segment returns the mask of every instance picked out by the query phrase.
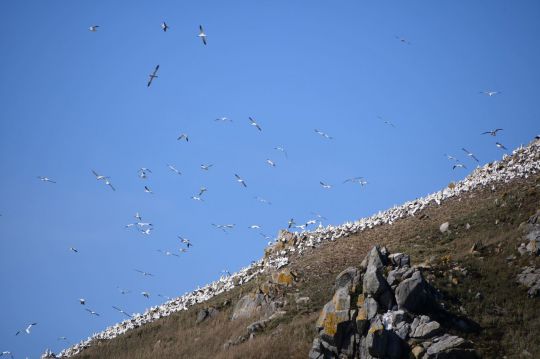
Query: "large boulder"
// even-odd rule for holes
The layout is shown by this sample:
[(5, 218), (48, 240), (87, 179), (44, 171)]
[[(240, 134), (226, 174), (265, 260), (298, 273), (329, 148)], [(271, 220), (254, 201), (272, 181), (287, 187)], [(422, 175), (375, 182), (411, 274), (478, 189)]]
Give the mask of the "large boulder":
[(366, 256), (362, 262), (361, 261), (360, 268), (364, 270), (365, 270), (370, 266), (374, 266), (379, 269), (383, 269), (387, 262), (387, 257), (381, 253), (381, 251), (379, 247), (378, 246), (374, 246)]
[(427, 339), (435, 336), (441, 333), (442, 329), (439, 323), (436, 321), (431, 320), (428, 316), (422, 315), (423, 316), (416, 317), (411, 324), (409, 336), (415, 339)]
[(250, 293), (241, 298), (236, 305), (233, 311), (232, 318), (230, 319), (234, 320), (242, 318), (248, 318), (256, 315), (264, 317), (268, 317), (277, 310), (277, 304), (261, 293), (253, 294), (255, 293)]
[(390, 286), (384, 277), (381, 269), (376, 266), (376, 264), (370, 264), (367, 268), (363, 281), (363, 288), (364, 294), (370, 295), (377, 301), (379, 305), (383, 310), (387, 310), (392, 309), (394, 302), (394, 295), (392, 290)]
[(472, 343), (462, 338), (448, 334), (442, 336), (434, 339), (432, 343), (427, 349), (424, 358), (429, 359), (476, 359), (478, 356), (472, 347)]
[(360, 281), (361, 275), (357, 268), (353, 267), (349, 267), (343, 271), (337, 276), (335, 281), (334, 290), (336, 290), (343, 287), (347, 288), (348, 292), (355, 293), (359, 289), (360, 285)]
[(438, 308), (434, 290), (425, 280), (420, 271), (416, 270), (411, 277), (402, 281), (397, 287), (395, 293), (396, 295), (396, 299), (399, 309), (403, 309), (416, 314), (430, 314)]
[(530, 297), (537, 297), (540, 293), (540, 268), (529, 267), (525, 267), (522, 272), (517, 275), (517, 282), (525, 286), (529, 289), (528, 293)]
[(399, 359), (403, 357), (404, 349), (404, 342), (393, 331), (385, 329), (380, 318), (373, 321), (366, 336), (366, 347), (369, 354), (376, 358)]
[(215, 317), (219, 312), (218, 310), (212, 307), (208, 307), (210, 308), (204, 308), (202, 309), (197, 313), (196, 324), (198, 324), (206, 320), (207, 319)]

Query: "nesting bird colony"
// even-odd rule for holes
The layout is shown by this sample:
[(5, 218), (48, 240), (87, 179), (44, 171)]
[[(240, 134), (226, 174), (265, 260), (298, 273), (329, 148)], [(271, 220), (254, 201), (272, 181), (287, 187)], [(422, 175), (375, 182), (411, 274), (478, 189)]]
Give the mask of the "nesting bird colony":
[[(204, 302), (215, 296), (228, 291), (251, 280), (262, 273), (286, 266), (289, 262), (288, 255), (295, 253), (301, 253), (310, 248), (314, 248), (326, 241), (333, 241), (378, 226), (386, 224), (390, 225), (400, 219), (410, 217), (429, 206), (439, 205), (445, 200), (457, 197), (472, 190), (488, 186), (495, 190), (496, 184), (507, 183), (513, 180), (525, 178), (540, 172), (540, 136), (538, 136), (528, 145), (514, 150), (511, 155), (506, 155), (499, 161), (494, 161), (476, 169), (463, 180), (442, 190), (378, 213), (366, 218), (336, 226), (320, 226), (314, 230), (290, 233), (294, 244), (278, 251), (272, 251), (270, 256), (259, 260), (231, 275), (223, 276), (218, 280), (174, 299), (168, 301), (161, 305), (149, 308), (142, 314), (135, 314), (129, 319), (114, 325), (60, 352), (57, 357), (69, 357), (77, 354), (86, 348), (92, 346), (95, 341), (114, 338), (130, 330), (186, 309), (195, 304)], [(275, 239), (273, 247), (285, 238), (281, 236)]]

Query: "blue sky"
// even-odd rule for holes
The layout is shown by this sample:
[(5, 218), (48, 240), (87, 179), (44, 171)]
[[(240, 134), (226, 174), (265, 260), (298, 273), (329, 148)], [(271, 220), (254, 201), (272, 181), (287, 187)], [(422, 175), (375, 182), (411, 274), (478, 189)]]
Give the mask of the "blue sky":
[[(222, 269), (236, 270), (262, 255), (266, 241), (248, 225), (257, 224), (271, 237), (293, 217), (299, 224), (313, 218), (312, 211), (321, 213), (333, 224), (354, 220), (442, 188), (451, 181), (463, 178), (475, 165), (460, 149), (466, 146), (484, 163), (501, 157), (504, 152), (494, 146), (497, 140), (510, 149), (527, 142), (539, 132), (540, 46), (540, 4), (536, 1), (339, 1), (211, 1), (201, 2), (153, 1), (4, 1), (0, 2), (0, 154), (1, 177), (0, 305), (4, 313), (0, 327), (0, 351), (10, 350), (18, 357), (37, 357), (46, 347), (57, 351), (67, 345), (56, 338), (64, 335), (73, 343), (124, 318), (111, 308), (112, 304), (134, 313), (163, 301), (157, 293), (173, 297), (218, 278)], [(149, 237), (125, 228), (137, 211), (156, 228)], [(163, 256), (156, 249), (176, 251), (181, 247), (177, 235), (188, 237), (195, 245), (179, 258)], [(90, 169), (111, 177), (115, 193), (93, 177)], [(444, 154), (457, 155), (469, 170), (454, 169)], [(362, 175), (370, 182), (366, 187), (341, 182)], [(159, 63), (159, 78), (147, 89), (148, 74)], [(210, 224), (235, 223), (236, 228), (225, 234)], [(30, 335), (13, 335), (31, 322), (39, 322)], [(190, 199), (203, 186), (209, 188), (202, 203)], [(203, 25), (208, 36), (208, 47), (197, 38), (199, 24)], [(78, 302), (79, 297), (102, 316), (93, 318)], [(497, 127), (505, 129), (495, 138), (479, 134)], [(153, 171), (145, 181), (137, 177), (140, 166)], [(235, 172), (245, 178), (248, 188), (242, 188), (234, 179)], [(259, 121), (262, 132), (249, 125), (248, 115)], [(314, 133), (316, 127), (334, 137), (331, 141)], [(155, 278), (143, 278), (134, 268), (154, 273)], [(189, 134), (189, 143), (175, 140), (182, 131)], [(485, 90), (502, 91), (491, 98), (478, 93)], [(207, 173), (198, 167), (205, 162), (215, 164)], [(49, 176), (56, 184), (40, 182), (36, 176)], [(165, 165), (174, 164), (183, 174), (173, 174)], [(217, 123), (213, 120), (226, 115), (233, 123)], [(167, 33), (159, 28), (163, 19), (171, 26)], [(273, 148), (281, 145), (287, 149), (288, 158)], [(319, 180), (334, 185), (329, 191), (320, 187)], [(271, 206), (257, 201), (255, 195), (272, 201)], [(131, 294), (121, 295), (116, 286), (131, 290)], [(95, 34), (87, 30), (90, 25), (101, 25)], [(266, 158), (277, 162), (275, 169), (265, 163)], [(394, 128), (383, 123), (378, 116), (394, 123)], [(150, 299), (143, 298), (141, 291), (150, 291)], [(145, 184), (156, 193), (143, 193)]]

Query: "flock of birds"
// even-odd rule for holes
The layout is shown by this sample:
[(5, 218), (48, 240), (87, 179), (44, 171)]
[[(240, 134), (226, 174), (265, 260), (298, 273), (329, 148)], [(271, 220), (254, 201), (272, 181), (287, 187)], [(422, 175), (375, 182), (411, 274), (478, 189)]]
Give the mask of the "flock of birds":
[[(314, 217), (299, 225), (292, 217), (288, 222), (286, 228), (291, 229), (307, 230), (309, 226), (320, 225), (326, 218), (320, 214), (312, 212)], [(133, 217), (137, 220), (124, 226), (128, 228), (133, 228), (143, 235), (150, 235), (154, 228), (153, 224), (144, 220), (138, 212)], [(165, 256), (179, 257), (181, 253), (187, 252), (194, 244), (188, 239), (179, 235), (177, 237), (181, 246), (177, 251), (173, 251), (158, 249), (157, 251)], [(92, 174), (98, 182), (102, 183), (113, 191), (117, 190), (111, 181), (111, 177), (99, 173), (95, 170), (91, 169)], [(361, 176), (344, 179), (343, 184), (355, 184), (362, 187), (368, 184), (367, 179)], [(160, 67), (158, 63), (148, 76), (147, 87), (151, 87), (157, 78)], [(100, 313), (88, 307), (86, 299), (80, 298), (79, 303), (90, 316), (100, 317)], [(457, 157), (445, 154), (448, 160), (453, 162), (452, 169), (461, 168), (468, 168)], [(202, 185), (198, 192), (191, 196), (191, 200), (203, 202), (205, 193), (209, 190)], [(137, 172), (138, 177), (143, 180), (147, 179), (152, 173), (151, 169), (142, 166)], [(211, 223), (212, 226), (226, 233), (235, 228), (235, 224), (219, 224)], [(39, 323), (33, 322), (26, 325), (24, 329), (19, 330), (14, 334), (17, 336), (23, 333), (30, 335), (33, 328)], [(233, 173), (235, 181), (244, 188), (248, 188), (248, 183), (239, 173)], [(262, 127), (254, 117), (248, 117), (248, 124), (260, 132), (264, 131)], [(198, 36), (204, 46), (208, 45), (207, 35), (200, 25)], [(315, 133), (325, 140), (333, 140), (334, 137), (319, 129), (314, 129)], [(501, 127), (481, 133), (495, 138), (503, 130)], [(465, 148), (461, 148), (465, 155), (478, 164), (480, 160), (471, 152)], [(56, 180), (46, 176), (37, 176), (39, 180), (46, 183), (57, 184)], [(180, 132), (176, 140), (189, 143), (189, 134)], [(176, 175), (182, 175), (181, 171), (172, 164), (167, 164), (167, 168)], [(131, 314), (117, 306), (111, 308), (126, 317), (131, 318)], [(281, 152), (287, 160), (288, 154), (284, 146), (274, 146), (274, 150)], [(500, 94), (500, 92), (488, 90), (479, 92), (489, 97)], [(154, 277), (154, 274), (138, 269), (133, 270), (145, 277)], [(215, 122), (231, 123), (234, 121), (226, 117), (215, 118)], [(204, 171), (210, 171), (215, 164), (201, 164), (200, 169)], [(332, 189), (333, 185), (319, 180), (320, 186), (326, 190)], [(395, 128), (395, 124), (379, 116), (377, 118), (386, 125)], [(265, 162), (273, 169), (277, 166), (276, 161), (268, 158)], [(161, 30), (166, 33), (170, 28), (166, 22), (161, 22)], [(247, 228), (259, 231), (262, 229), (260, 224), (252, 224)], [(396, 40), (408, 45), (412, 44), (406, 39), (396, 36)], [(100, 25), (93, 25), (89, 27), (89, 31), (96, 32), (100, 29)], [(150, 194), (155, 193), (148, 185), (144, 185), (144, 192)], [(257, 196), (255, 200), (270, 205), (270, 201)], [(495, 142), (496, 147), (503, 150), (508, 150), (501, 142)], [(0, 352), (0, 357), (7, 356), (13, 357), (10, 351)], [(141, 295), (148, 299), (152, 295), (147, 291), (141, 291)], [(131, 291), (118, 287), (121, 294), (127, 294)], [(271, 236), (258, 232), (266, 240), (272, 240)], [(70, 246), (69, 250), (74, 253), (79, 253), (78, 249)], [(62, 336), (57, 339), (68, 343), (67, 337)], [(221, 272), (226, 275), (230, 275), (229, 271), (225, 269)], [(158, 296), (168, 299), (170, 298), (159, 294)]]

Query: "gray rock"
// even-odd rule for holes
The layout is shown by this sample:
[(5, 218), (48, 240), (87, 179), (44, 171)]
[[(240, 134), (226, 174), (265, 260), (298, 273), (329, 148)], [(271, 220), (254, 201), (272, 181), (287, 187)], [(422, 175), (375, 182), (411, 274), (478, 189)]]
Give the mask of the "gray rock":
[(396, 289), (396, 299), (399, 309), (404, 309), (416, 314), (428, 314), (438, 308), (433, 288), (425, 281), (420, 271), (416, 270), (411, 277), (401, 282)]
[(353, 267), (349, 267), (341, 272), (336, 278), (334, 287), (334, 291), (340, 288), (345, 287), (348, 291), (352, 293), (359, 289), (360, 281), (360, 273), (357, 268)]
[(366, 309), (367, 320), (371, 320), (372, 319), (377, 315), (379, 307), (377, 302), (373, 297), (369, 296), (365, 299), (364, 303), (365, 311)]
[(250, 334), (261, 332), (263, 331), (266, 326), (268, 321), (266, 320), (260, 320), (262, 321), (258, 321), (251, 324), (247, 327), (247, 332)]
[(277, 304), (266, 297), (262, 293), (256, 294), (250, 293), (241, 298), (236, 305), (233, 312), (232, 316), (232, 320), (243, 318), (248, 318), (256, 315), (260, 315), (266, 317), (271, 315), (277, 308)]
[(475, 352), (472, 348), (472, 343), (459, 337), (447, 334), (434, 339), (431, 345), (427, 348), (425, 356), (426, 359), (469, 359), (478, 358)]
[(411, 324), (411, 328), (409, 336), (416, 339), (427, 339), (435, 336), (441, 333), (442, 329), (439, 323), (430, 319), (428, 316), (422, 315), (423, 316), (416, 317)]
[(400, 268), (394, 269), (389, 272), (387, 277), (387, 281), (390, 286), (392, 286), (396, 285), (403, 280), (409, 278), (414, 273), (414, 269), (406, 267), (402, 267)]
[(525, 267), (522, 272), (518, 274), (516, 278), (517, 282), (529, 288), (528, 294), (531, 298), (540, 295), (540, 268), (529, 267)]
[(363, 285), (363, 289), (364, 293), (373, 296), (383, 310), (387, 310), (392, 308), (394, 304), (394, 297), (392, 289), (382, 274), (380, 269), (375, 266), (377, 265), (373, 264), (369, 265), (364, 276)]
[(364, 259), (360, 265), (360, 269), (361, 268), (365, 270), (370, 266), (374, 266), (379, 269), (383, 269), (386, 264), (387, 260), (387, 258), (381, 254), (380, 250), (378, 246), (374, 246), (367, 255)]
[(410, 256), (406, 254), (402, 253), (395, 253), (388, 256), (390, 262), (394, 268), (397, 268), (406, 267), (410, 266)]
[(366, 347), (369, 354), (374, 357), (379, 358), (400, 359), (403, 355), (404, 343), (398, 335), (390, 330), (385, 330), (378, 320), (371, 325), (366, 338)]
[(202, 309), (197, 313), (196, 324), (198, 324), (208, 319), (215, 317), (219, 312), (218, 310), (212, 307), (208, 307), (210, 308), (206, 308)]
[(445, 222), (441, 224), (439, 228), (441, 233), (445, 233), (449, 231), (449, 222)]

